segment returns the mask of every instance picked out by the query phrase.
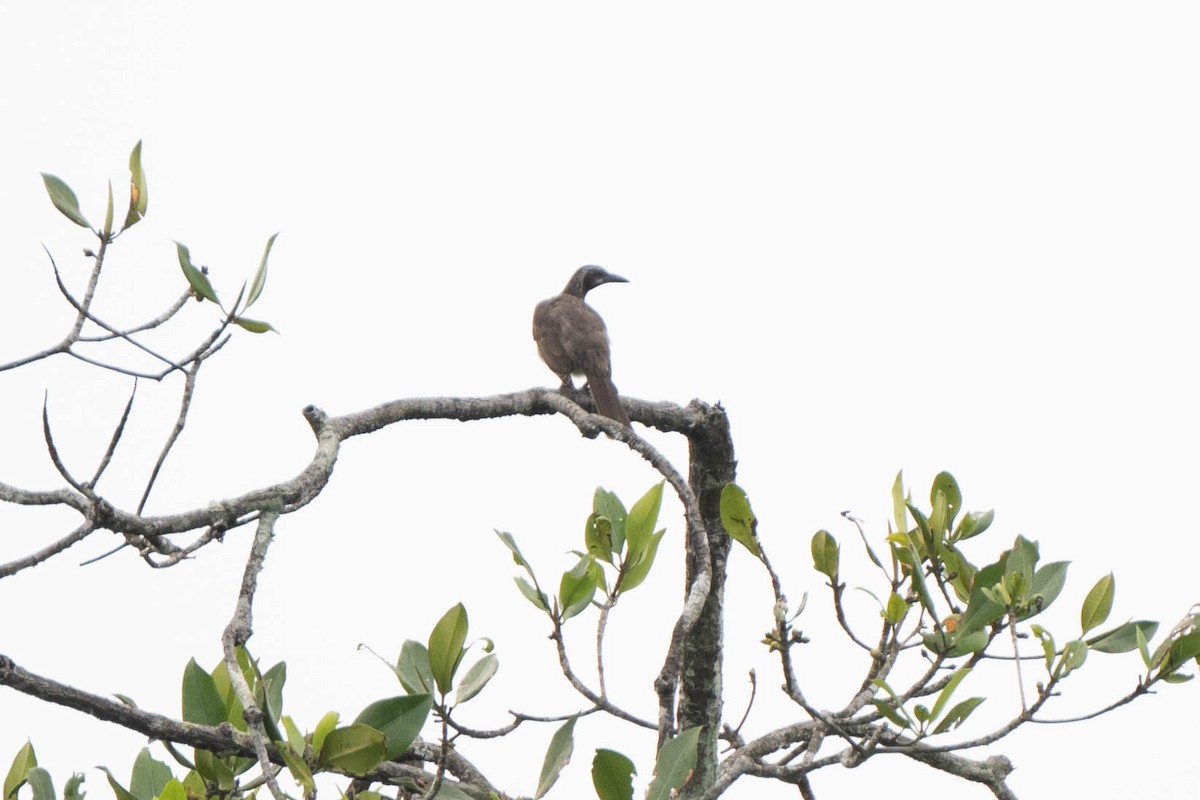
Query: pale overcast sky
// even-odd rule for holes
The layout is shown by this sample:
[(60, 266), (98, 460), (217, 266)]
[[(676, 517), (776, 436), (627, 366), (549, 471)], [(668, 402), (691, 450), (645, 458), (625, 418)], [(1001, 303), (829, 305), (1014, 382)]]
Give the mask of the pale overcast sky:
[[(878, 542), (885, 535), (891, 482), (900, 468), (920, 501), (939, 469), (956, 474), (968, 508), (996, 508), (995, 531), (970, 551), (983, 563), (1021, 534), (1040, 541), (1044, 560), (1073, 560), (1066, 592), (1045, 622), (1062, 642), (1077, 634), (1079, 601), (1100, 575), (1116, 570), (1114, 621), (1151, 617), (1169, 627), (1197, 600), (1195, 494), (1200, 478), (1196, 350), (1200, 200), (1200, 8), (1191, 3), (389, 3), (27, 3), (0, 11), (0, 269), (0, 362), (52, 344), (70, 324), (50, 276), (43, 243), (76, 288), (86, 276), (88, 236), (52, 209), (37, 173), (54, 172), (74, 186), (86, 215), (102, 218), (106, 180), (124, 186), (128, 151), (141, 138), (150, 194), (149, 217), (114, 246), (98, 303), (118, 325), (156, 313), (183, 289), (172, 240), (183, 241), (228, 296), (253, 272), (267, 237), (279, 230), (267, 290), (255, 310), (282, 334), (239, 337), (204, 370), (189, 425), (147, 510), (174, 511), (293, 476), (314, 447), (299, 409), (312, 402), (337, 415), (405, 396), (493, 394), (553, 383), (528, 334), (532, 308), (585, 262), (629, 277), (589, 297), (609, 322), (617, 387), (644, 400), (723, 402), (764, 540), (794, 599), (811, 590), (799, 667), (815, 704), (840, 708), (866, 669), (829, 624), (830, 602), (808, 554), (809, 536), (824, 527), (843, 539), (848, 583), (870, 580), (842, 510), (853, 510)], [(460, 599), (471, 613), (472, 633), (496, 640), (501, 672), (464, 718), (480, 728), (504, 724), (506, 707), (550, 715), (582, 707), (557, 674), (544, 624), (512, 587), (513, 565), (491, 530), (510, 530), (545, 576), (569, 567), (597, 484), (634, 501), (656, 478), (639, 458), (608, 441), (584, 441), (560, 418), (408, 425), (348, 443), (322, 499), (282, 521), (261, 582), (252, 652), (290, 666), (285, 708), (307, 729), (329, 708), (352, 718), (366, 702), (400, 692), (388, 670), (355, 647), (361, 641), (390, 656)], [(174, 570), (150, 571), (128, 552), (79, 568), (114, 542), (94, 538), (49, 564), (0, 582), (0, 654), (91, 691), (129, 694), (144, 708), (177, 715), (179, 677), (189, 657), (214, 665), (249, 541), (242, 531)], [(1188, 684), (1083, 725), (1030, 727), (977, 755), (1008, 754), (1019, 766), (1010, 783), (1019, 796), (1195, 798), (1200, 782), (1193, 731), (1200, 695)], [(39, 441), (44, 389), (66, 459), (90, 472), (129, 393), (128, 380), (57, 361), (0, 376), (6, 444), (0, 451), (0, 481), (42, 489), (59, 485)], [(659, 568), (613, 615), (609, 675), (621, 703), (652, 716), (652, 684), (680, 598), (681, 514), (670, 504)], [(0, 690), (0, 765), (30, 736), (60, 790), (69, 773), (103, 763), (126, 777), (141, 737)], [(748, 734), (796, 717), (774, 692), (779, 668), (758, 641), (770, 623), (770, 588), (745, 552), (734, 552), (728, 592), (726, 716), (740, 719), (752, 667), (761, 685)], [(825, 770), (812, 778), (818, 797), (925, 794), (984, 798), (987, 792), (901, 760), (878, 758), (858, 771)], [(179, 380), (143, 385), (110, 496), (128, 509), (174, 416)], [(550, 729), (528, 726), (510, 743), (463, 744), (464, 751), (507, 791), (532, 793)], [(653, 739), (589, 719), (577, 728), (576, 756), (553, 797), (586, 797), (593, 748), (623, 749), (648, 779)], [(1086, 713), (1134, 687), (1139, 660), (1094, 654), (1050, 716)], [(0, 561), (61, 536), (69, 516), (0, 508)], [(974, 736), (1016, 713), (1011, 669), (981, 676), (973, 692), (990, 695), (969, 732)], [(743, 780), (729, 798), (795, 797), (794, 789)], [(185, 329), (204, 332), (217, 317), (210, 306), (189, 306)], [(683, 464), (683, 445), (653, 433), (650, 439)], [(109, 796), (99, 772), (87, 772), (92, 799)], [(856, 593), (853, 610), (870, 625), (872, 601)], [(591, 621), (575, 620), (583, 659)]]

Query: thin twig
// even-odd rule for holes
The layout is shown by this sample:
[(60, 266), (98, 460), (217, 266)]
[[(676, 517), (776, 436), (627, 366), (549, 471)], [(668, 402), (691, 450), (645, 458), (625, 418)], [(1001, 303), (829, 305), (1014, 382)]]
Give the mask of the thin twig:
[(70, 486), (86, 496), (92, 496), (91, 491), (73, 478), (59, 456), (53, 437), (48, 416), (48, 392), (45, 392), (42, 415), (44, 439), (52, 462), (58, 472)]
[(98, 466), (89, 484), (94, 490), (103, 473), (109, 464), (121, 437), (130, 414), (137, 389), (137, 383), (135, 378), (134, 385), (120, 420), (112, 435), (109, 445)]
[(92, 533), (96, 529), (90, 522), (86, 522), (76, 528), (69, 534), (61, 539), (31, 554), (4, 564), (0, 564), (0, 578), (8, 577), (22, 570), (36, 565), (63, 551), (82, 540)]
[(180, 410), (175, 423), (157, 459), (137, 508), (136, 512), (139, 516), (144, 509), (151, 491), (163, 465), (172, 448), (182, 432), (185, 425), (195, 387), (197, 373), (204, 361), (197, 359), (185, 373), (185, 382), (180, 404)]

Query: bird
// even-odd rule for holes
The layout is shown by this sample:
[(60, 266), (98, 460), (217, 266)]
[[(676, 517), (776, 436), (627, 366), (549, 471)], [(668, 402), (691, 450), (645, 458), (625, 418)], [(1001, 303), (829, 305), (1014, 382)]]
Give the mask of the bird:
[(610, 345), (605, 324), (599, 314), (584, 301), (586, 294), (595, 287), (610, 282), (629, 282), (626, 278), (610, 273), (600, 266), (588, 265), (580, 268), (574, 273), (561, 293), (541, 302), (536, 306), (533, 318), (533, 335), (540, 357), (561, 380), (563, 391), (574, 392), (573, 375), (583, 375), (599, 413), (627, 427), (631, 425), (628, 415), (621, 403), (611, 377)]

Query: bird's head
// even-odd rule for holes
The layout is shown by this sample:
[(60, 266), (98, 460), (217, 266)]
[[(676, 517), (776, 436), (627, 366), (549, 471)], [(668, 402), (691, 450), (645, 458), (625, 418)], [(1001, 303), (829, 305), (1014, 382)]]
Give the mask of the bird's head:
[(588, 265), (580, 268), (575, 272), (564, 290), (564, 294), (571, 294), (582, 298), (593, 288), (602, 284), (612, 282), (629, 282), (625, 278), (611, 273), (599, 266), (593, 265)]

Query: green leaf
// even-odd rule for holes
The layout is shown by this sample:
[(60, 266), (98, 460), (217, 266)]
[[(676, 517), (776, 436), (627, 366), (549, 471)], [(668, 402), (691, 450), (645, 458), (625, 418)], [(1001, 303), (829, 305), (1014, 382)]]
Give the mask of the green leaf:
[(981, 534), (989, 528), (994, 519), (994, 510), (990, 510), (983, 512), (968, 512), (959, 523), (951, 538), (955, 542), (965, 540)]
[(121, 226), (121, 230), (132, 227), (142, 220), (142, 217), (146, 216), (146, 207), (150, 202), (150, 195), (146, 190), (146, 176), (142, 166), (142, 140), (139, 139), (137, 144), (133, 146), (133, 150), (130, 154), (130, 208), (125, 216), (125, 224)]
[(632, 800), (633, 794), (632, 777), (636, 772), (633, 762), (621, 753), (606, 749), (597, 749), (593, 760), (592, 769), (593, 785), (597, 793), (598, 800)]
[(366, 775), (386, 759), (385, 734), (365, 724), (356, 723), (349, 726), (332, 730), (325, 739), (318, 758), (318, 766), (336, 769), (357, 776)]
[(355, 723), (366, 725), (384, 734), (387, 741), (384, 757), (388, 760), (394, 760), (408, 749), (418, 735), (428, 716), (432, 706), (432, 697), (427, 694), (410, 694), (397, 697), (376, 701), (365, 708), (355, 719)]
[(1005, 564), (1005, 575), (1022, 575), (1026, 586), (1031, 586), (1033, 579), (1035, 566), (1039, 558), (1037, 543), (1029, 541), (1022, 536), (1018, 536), (1013, 547), (1009, 552)]
[(395, 669), (396, 674), (406, 692), (417, 695), (432, 693), (434, 686), (433, 674), (431, 670), (429, 652), (425, 645), (414, 640), (406, 640), (402, 645)]
[(496, 673), (498, 669), (498, 657), (493, 653), (489, 653), (478, 660), (467, 672), (459, 683), (457, 691), (456, 704), (462, 704), (476, 696), (487, 684)]
[(285, 745), (281, 742), (276, 742), (276, 748), (280, 753), (293, 779), (303, 788), (305, 797), (312, 797), (315, 790), (315, 784), (312, 772), (309, 766), (299, 754), (293, 750), (291, 744)]
[(902, 476), (902, 471), (897, 473), (891, 492), (893, 504), (893, 510), (894, 520), (897, 532), (907, 532), (909, 529), (907, 522), (907, 508), (906, 499), (903, 487)]
[(130, 194), (130, 202), (126, 218), (122, 229), (127, 229), (142, 219), (145, 215), (148, 205), (148, 195), (145, 176), (141, 162), (141, 154), (142, 142), (139, 140), (131, 152), (129, 160), (129, 167), (131, 175)]
[(961, 509), (962, 499), (961, 491), (955, 479), (950, 472), (943, 471), (936, 476), (933, 482), (931, 490), (931, 501), (939, 516), (938, 533), (938, 538), (953, 526), (954, 520)]
[(1063, 651), (1060, 662), (1060, 675), (1064, 676), (1074, 670), (1079, 668), (1085, 662), (1088, 650), (1087, 643), (1079, 639), (1068, 642)]
[[(457, 783), (446, 779), (437, 793), (435, 800), (476, 800), (476, 798), (457, 788)], [(489, 800), (498, 800), (497, 796), (493, 794), (489, 794)]]
[(285, 716), (281, 719), (281, 723), (286, 733), (287, 739), (287, 745), (296, 753), (302, 753), (305, 745), (304, 737), (290, 716)]
[(1061, 561), (1046, 564), (1036, 570), (1033, 576), (1030, 588), (1031, 598), (1041, 598), (1028, 613), (1024, 614), (1020, 617), (1024, 619), (1046, 610), (1057, 598), (1065, 584), (1066, 573), (1070, 562)]
[(286, 665), (283, 661), (272, 666), (265, 674), (258, 676), (258, 686), (261, 692), (260, 703), (264, 712), (264, 726), (268, 735), (274, 740), (281, 738), (282, 734), (277, 727), (282, 716), (283, 702), (282, 691), (286, 681)]
[(615, 494), (599, 487), (595, 491), (593, 499), (593, 513), (607, 519), (611, 527), (612, 553), (619, 554), (623, 551), (626, 539), (626, 525), (628, 514), (624, 506)]
[[(101, 766), (96, 768), (104, 772), (117, 800), (139, 800), (135, 796), (126, 789), (117, 781), (108, 768)], [(197, 751), (198, 753), (207, 751)]]
[(29, 770), (37, 766), (37, 760), (34, 748), (28, 739), (13, 759), (3, 785), (3, 795), (2, 800), (13, 800), (19, 787), (26, 782)]
[(1053, 660), (1056, 653), (1056, 648), (1053, 636), (1047, 631), (1039, 625), (1033, 624), (1031, 627), (1033, 634), (1038, 638), (1042, 645), (1045, 662), (1046, 667), (1048, 671), (1052, 669)]
[(934, 729), (933, 734), (939, 734), (960, 726), (967, 718), (986, 698), (980, 697), (972, 697), (957, 704), (950, 710), (940, 724)]
[(173, 778), (170, 768), (164, 763), (153, 758), (150, 753), (148, 748), (142, 748), (134, 762), (130, 780), (130, 793), (142, 800), (152, 800), (160, 795), (167, 782)]
[(564, 621), (578, 614), (588, 606), (597, 588), (593, 578), (589, 573), (588, 566), (591, 561), (587, 556), (583, 556), (572, 569), (563, 573), (560, 583), (559, 598), (559, 604), (562, 609), (560, 619)]
[(588, 554), (594, 558), (613, 565), (613, 552), (612, 523), (608, 518), (593, 512), (589, 516), (585, 525), (585, 544)]
[(264, 287), (267, 276), (268, 257), (278, 234), (278, 231), (269, 238), (262, 256), (259, 267), (251, 284), (249, 293), (245, 307), (247, 309), (254, 304), (261, 294)]
[(544, 611), (550, 611), (548, 599), (544, 593), (539, 592), (522, 577), (517, 575), (514, 580), (522, 594), (532, 603), (538, 608)]
[(327, 737), (335, 728), (339, 720), (339, 714), (333, 711), (329, 711), (323, 716), (314, 729), (312, 736), (312, 746), (314, 752), (319, 753), (323, 749), (324, 743)]
[(204, 780), (194, 768), (187, 773), (182, 782), (185, 790), (191, 798), (202, 798), (206, 797), (208, 789), (205, 785)]
[(1081, 609), (1081, 630), (1084, 634), (1103, 623), (1110, 615), (1115, 592), (1115, 579), (1111, 572), (1096, 583), (1086, 596)]
[(573, 732), (577, 717), (571, 717), (553, 734), (545, 756), (534, 799), (543, 797), (550, 789), (558, 778), (561, 772), (569, 762), (573, 751)]
[(896, 706), (888, 701), (875, 700), (871, 703), (881, 715), (903, 730), (911, 727), (911, 722), (905, 717), (898, 713)]
[(164, 786), (158, 797), (158, 800), (188, 800), (187, 792), (183, 784), (178, 780), (172, 777)]
[(901, 622), (907, 614), (909, 606), (902, 596), (893, 592), (889, 597), (883, 614), (885, 621), (892, 625), (897, 625)]
[(1186, 661), (1200, 657), (1200, 631), (1193, 631), (1177, 638), (1171, 645), (1169, 663), (1173, 669), (1183, 666)]
[(1006, 609), (1002, 603), (997, 603), (987, 592), (1004, 577), (1004, 561), (998, 561), (979, 570), (975, 575), (967, 608), (956, 632), (960, 635), (965, 635), (990, 625), (1004, 616)]
[(646, 578), (653, 564), (659, 544), (665, 533), (664, 529), (653, 534), (648, 542), (635, 548), (631, 542), (627, 556), (627, 562), (623, 569), (620, 585), (620, 592), (628, 592), (640, 585)]
[(278, 332), (271, 324), (264, 321), (256, 320), (240, 316), (234, 316), (231, 321), (244, 329), (253, 333)]
[(935, 538), (928, 519), (921, 510), (911, 503), (907, 503), (906, 507), (916, 522), (920, 536), (919, 542), (912, 542), (916, 546), (917, 556), (931, 557), (935, 554), (938, 542)]
[(947, 577), (960, 601), (967, 602), (970, 596), (970, 588), (977, 570), (953, 544), (945, 546), (941, 553), (941, 558), (946, 570)]
[[(244, 718), (244, 709), (232, 687), (226, 663), (222, 660), (214, 668), (211, 674), (214, 686), (224, 706), (224, 718), (230, 722), (237, 730), (248, 731), (248, 726)], [(253, 681), (253, 674), (251, 673), (248, 683)]]
[(815, 568), (818, 572), (827, 576), (832, 581), (836, 583), (839, 570), (839, 547), (835, 539), (826, 530), (820, 529), (811, 539), (811, 551)]
[(464, 653), (463, 645), (468, 631), (468, 622), (467, 613), (462, 603), (458, 603), (444, 614), (431, 632), (428, 642), (429, 659), (431, 671), (438, 688), (442, 695), (448, 694), (452, 687), (454, 675)]
[(1143, 643), (1151, 639), (1158, 629), (1158, 622), (1143, 620), (1142, 621), (1128, 622), (1109, 631), (1098, 634), (1086, 640), (1090, 650), (1111, 654), (1128, 652), (1138, 648), (1139, 630)]
[(662, 501), (664, 481), (660, 481), (644, 494), (632, 507), (625, 522), (625, 536), (629, 550), (626, 560), (636, 562), (639, 558), (639, 554), (643, 554), (650, 548)]
[(113, 218), (114, 210), (114, 200), (111, 179), (107, 186), (107, 200), (105, 220), (102, 231), (105, 237), (111, 236), (112, 231)]
[(728, 535), (740, 543), (756, 557), (761, 559), (761, 550), (757, 540), (756, 527), (756, 519), (745, 491), (734, 483), (724, 485), (721, 494), (719, 508), (721, 521)]
[(931, 715), (931, 719), (937, 719), (941, 712), (948, 702), (957, 686), (971, 673), (972, 668), (968, 667), (963, 667), (956, 671), (944, 688), (939, 693), (932, 710)]
[(215, 726), (228, 720), (226, 706), (219, 693), (211, 675), (198, 665), (193, 657), (185, 668), (182, 685), (182, 713), (184, 721), (204, 725)]
[(74, 773), (68, 780), (63, 791), (63, 800), (83, 800), (87, 793), (79, 787), (85, 782), (85, 776), (81, 773)]
[(46, 770), (41, 767), (34, 767), (28, 771), (27, 780), (32, 792), (32, 800), (56, 800), (53, 784), (50, 774)]
[(175, 241), (180, 265), (183, 272), (190, 285), (197, 296), (219, 305), (219, 301), (207, 276), (191, 262), (189, 249), (181, 243)]
[(518, 547), (512, 534), (505, 532), (494, 530), (497, 536), (511, 552), (514, 562), (518, 565), (524, 567), (528, 566), (527, 562)]
[(77, 197), (69, 186), (59, 178), (49, 173), (41, 173), (45, 187), (55, 208), (71, 221), (82, 227), (90, 228), (90, 224), (80, 211)]
[[(235, 773), (226, 761), (207, 750), (194, 749), (194, 761), (196, 770), (207, 783), (214, 783), (223, 791), (228, 791), (233, 788), (235, 780)], [(118, 797), (118, 800), (127, 800), (127, 798)]]
[(684, 786), (691, 776), (696, 764), (698, 753), (698, 744), (701, 728), (697, 726), (683, 731), (677, 736), (664, 743), (657, 756), (653, 777), (646, 795), (646, 800), (668, 800)]
[[(910, 542), (907, 548), (911, 565), (907, 571), (907, 575), (923, 607), (932, 615), (936, 615), (936, 609), (924, 578), (921, 555), (910, 537)], [(917, 521), (919, 526), (926, 537), (931, 536), (926, 520), (916, 508), (909, 504), (909, 511)], [(936, 548), (936, 544), (930, 539), (926, 539), (931, 542), (931, 548)]]

